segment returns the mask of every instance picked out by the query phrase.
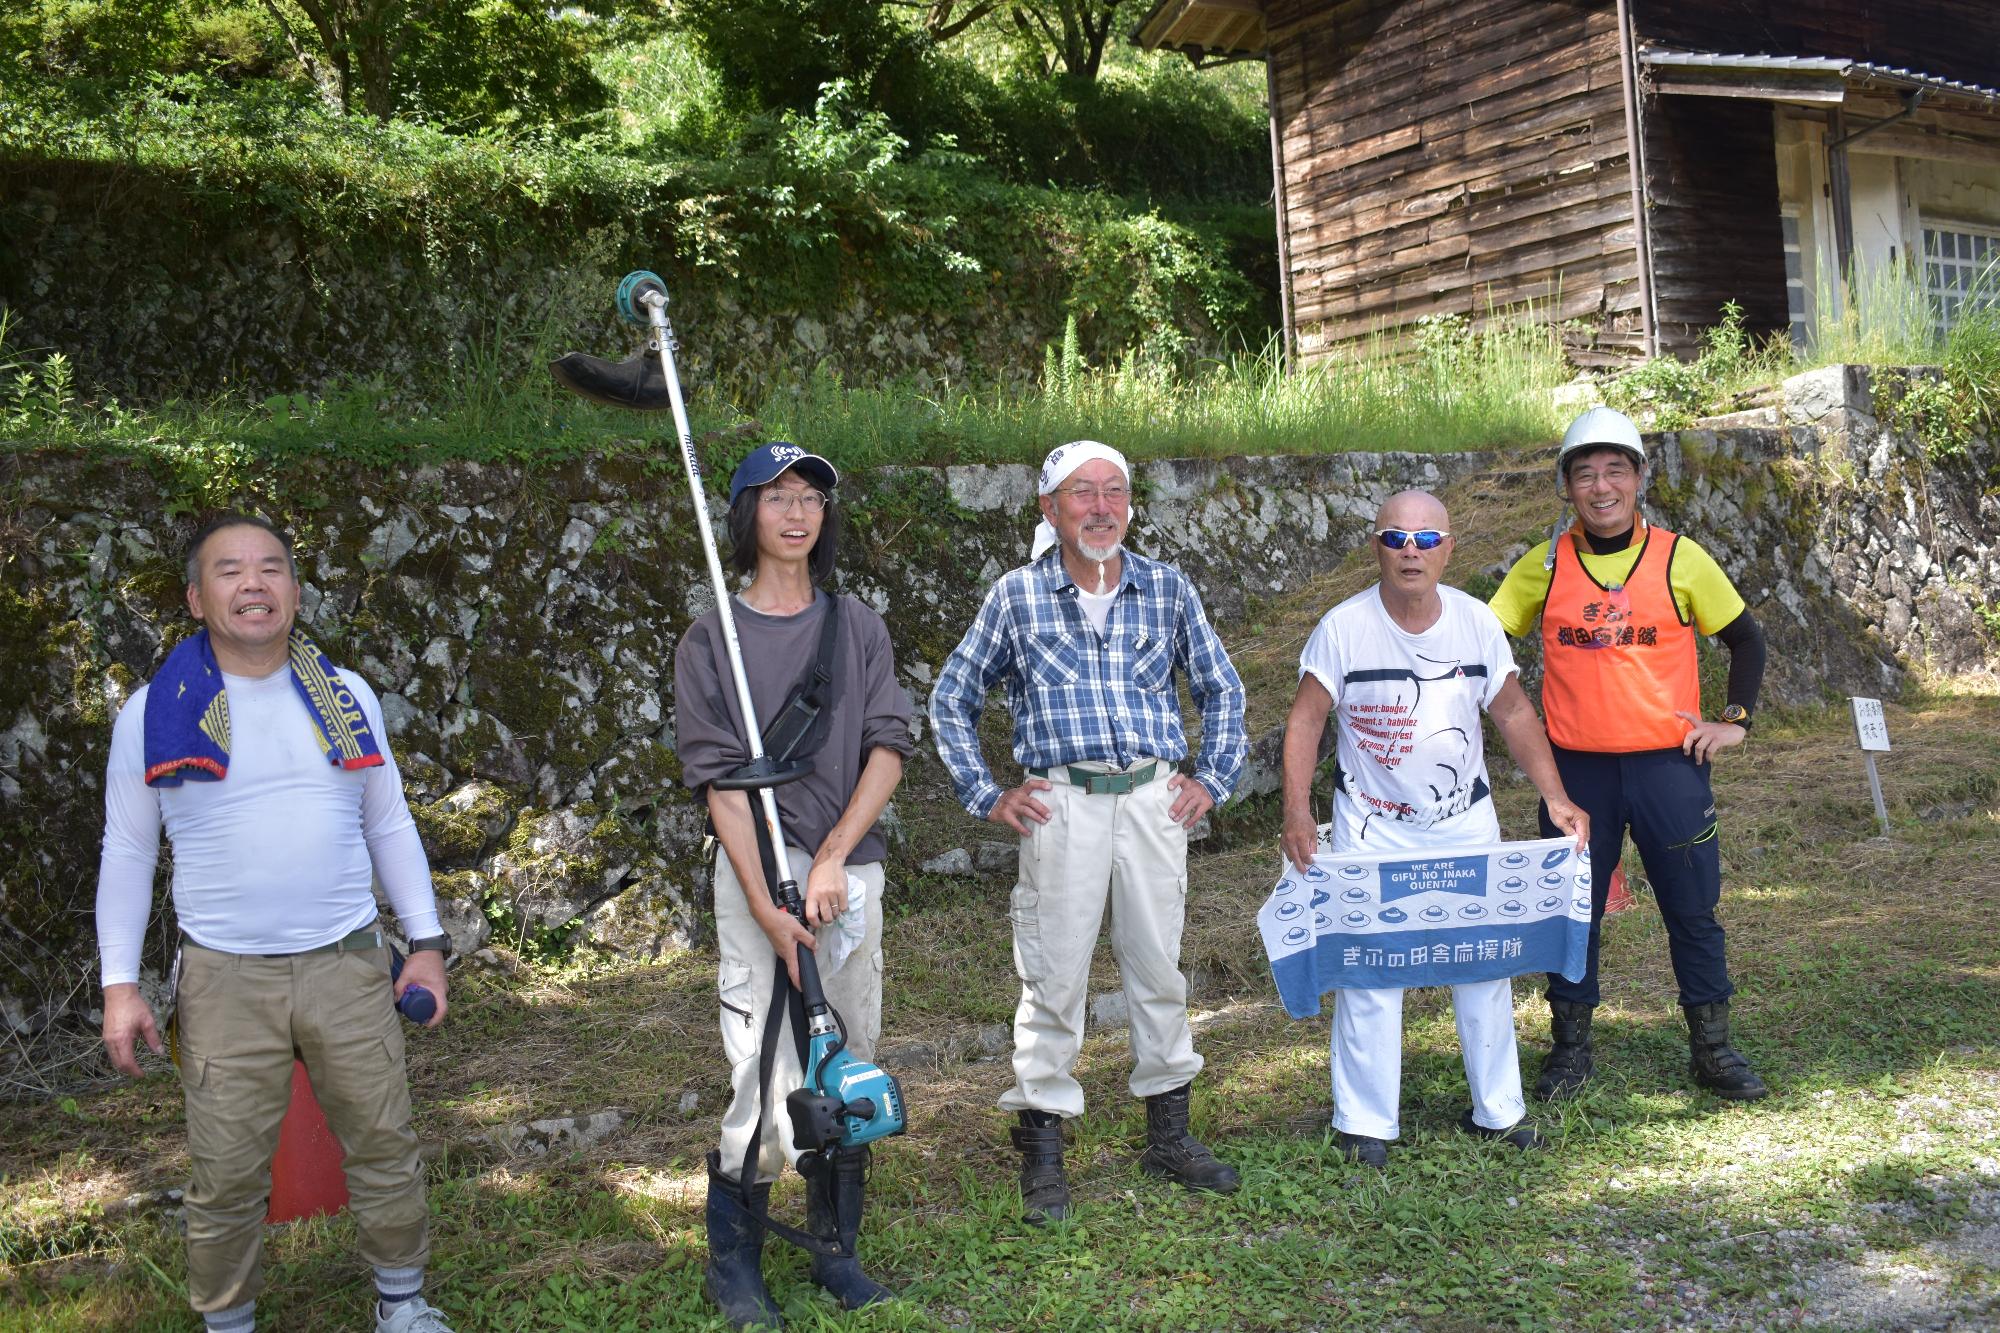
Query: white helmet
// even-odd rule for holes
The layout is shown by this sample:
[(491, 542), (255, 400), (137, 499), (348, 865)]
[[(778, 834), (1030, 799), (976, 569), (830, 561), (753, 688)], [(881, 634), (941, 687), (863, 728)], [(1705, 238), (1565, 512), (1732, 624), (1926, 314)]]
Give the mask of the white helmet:
[(1566, 479), (1568, 463), (1574, 454), (1596, 448), (1611, 447), (1627, 452), (1642, 471), (1647, 465), (1646, 451), (1638, 428), (1625, 414), (1604, 405), (1589, 409), (1576, 418), (1567, 429), (1556, 459), (1556, 479), (1560, 490)]

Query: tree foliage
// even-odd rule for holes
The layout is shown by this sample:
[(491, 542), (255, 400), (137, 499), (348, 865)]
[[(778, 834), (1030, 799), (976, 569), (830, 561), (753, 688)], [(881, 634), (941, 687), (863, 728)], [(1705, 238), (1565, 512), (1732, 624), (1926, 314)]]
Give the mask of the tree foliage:
[[(116, 90), (158, 75), (198, 73), (232, 80), (275, 78), (307, 81), (341, 110), (386, 120), (399, 115), (463, 127), (563, 121), (604, 106), (608, 93), (592, 71), (591, 56), (619, 0), (593, 0), (590, 11), (554, 10), (540, 0), (0, 0), (0, 54), (15, 72), (53, 78), (84, 77)], [(623, 15), (622, 32), (638, 26)]]
[(1009, 17), (1020, 38), (1032, 50), (1042, 53), (1046, 60), (1045, 70), (1081, 80), (1096, 80), (1102, 67), (1106, 45), (1115, 33), (1124, 0), (1027, 0), (1007, 6)]

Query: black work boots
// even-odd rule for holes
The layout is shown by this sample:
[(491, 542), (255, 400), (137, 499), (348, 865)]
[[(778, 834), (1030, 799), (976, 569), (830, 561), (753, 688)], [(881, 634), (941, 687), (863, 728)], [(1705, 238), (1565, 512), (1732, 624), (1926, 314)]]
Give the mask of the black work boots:
[(1019, 1124), (1010, 1131), (1013, 1144), (1021, 1153), (1020, 1183), (1024, 1220), (1033, 1226), (1062, 1220), (1068, 1216), (1070, 1195), (1064, 1170), (1062, 1116), (1052, 1112), (1025, 1110), (1019, 1112)]
[(1139, 1160), (1141, 1168), (1150, 1175), (1170, 1179), (1192, 1189), (1232, 1194), (1240, 1186), (1238, 1172), (1217, 1159), (1210, 1150), (1189, 1133), (1190, 1084), (1146, 1098), (1148, 1143)]
[[(1689, 1031), (1691, 1077), (1696, 1084), (1728, 1100), (1747, 1101), (1767, 1096), (1768, 1088), (1752, 1070), (1747, 1060), (1730, 1045), (1729, 1001), (1723, 1000), (1700, 1005), (1682, 1005)], [(1595, 1066), (1591, 1032), (1593, 1006), (1550, 1000), (1553, 1045), (1543, 1063), (1534, 1091), (1536, 1098), (1550, 1100), (1573, 1096), (1589, 1081)]]
[(1690, 1075), (1697, 1084), (1726, 1099), (1740, 1101), (1756, 1100), (1767, 1095), (1768, 1088), (1751, 1069), (1748, 1060), (1730, 1046), (1729, 1003), (1723, 1000), (1701, 1005), (1683, 1006), (1689, 1030), (1690, 1050)]
[[(1140, 1168), (1150, 1175), (1172, 1180), (1190, 1189), (1226, 1193), (1234, 1192), (1240, 1183), (1238, 1174), (1189, 1133), (1190, 1085), (1146, 1098), (1147, 1144), (1139, 1159)], [(1035, 1226), (1068, 1217), (1071, 1198), (1064, 1169), (1062, 1117), (1052, 1112), (1020, 1110), (1018, 1125), (1009, 1130), (1014, 1145), (1022, 1155), (1020, 1178), (1024, 1220)]]
[(1553, 1046), (1545, 1058), (1533, 1094), (1540, 1100), (1553, 1100), (1574, 1096), (1594, 1073), (1594, 1056), (1591, 1041), (1593, 1005), (1550, 1000)]

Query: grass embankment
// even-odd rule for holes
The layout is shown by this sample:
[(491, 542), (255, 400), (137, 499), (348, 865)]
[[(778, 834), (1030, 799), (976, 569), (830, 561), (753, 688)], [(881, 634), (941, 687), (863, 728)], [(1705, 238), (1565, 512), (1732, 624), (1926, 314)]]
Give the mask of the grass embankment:
[[(687, 380), (691, 423), (711, 469), (726, 468), (762, 439), (783, 438), (806, 444), (845, 468), (978, 462), (1038, 462), (1056, 443), (1086, 437), (1113, 443), (1134, 459), (1377, 450), (1441, 451), (1548, 442), (1560, 434), (1564, 419), (1549, 393), (1570, 375), (1551, 334), (1527, 326), (1479, 337), (1452, 323), (1418, 355), (1395, 355), (1385, 346), (1287, 374), (1275, 346), (1183, 369), (1135, 355), (1108, 369), (1090, 369), (1077, 351), (1072, 337), (1048, 350), (1041, 384), (923, 391), (906, 384), (850, 386), (824, 370), (755, 394)], [(437, 391), (420, 414), (403, 409), (381, 386), (353, 386), (317, 397), (282, 396), (263, 401), (170, 402), (143, 411), (79, 401), (65, 360), (10, 356), (0, 321), (0, 447), (78, 446), (167, 457), (198, 471), (281, 465), (288, 458), (336, 455), (386, 466), (464, 459), (554, 464), (596, 452), (643, 452), (677, 467), (670, 415), (637, 416), (562, 395), (544, 373), (507, 377), (483, 363)]]
[[(1200, 975), (1198, 1125), (1245, 1174), (1232, 1198), (1194, 1198), (1134, 1170), (1144, 1117), (1127, 1094), (1124, 1033), (1095, 1030), (1080, 1065), (1092, 1111), (1072, 1128), (1077, 1221), (1043, 1233), (1021, 1226), (1003, 1118), (991, 1107), (1009, 1072), (985, 1047), (1014, 1004), (1002, 885), (898, 885), (889, 929), (886, 1040), (912, 1097), (913, 1133), (878, 1152), (865, 1246), (870, 1266), (907, 1297), (891, 1308), (842, 1316), (806, 1282), (803, 1256), (774, 1247), (768, 1270), (793, 1328), (1658, 1328), (1718, 1325), (1876, 1327), (2000, 1318), (2000, 942), (1989, 922), (2000, 845), (2000, 697), (1942, 690), (1889, 710), (1897, 750), (1882, 763), (1896, 831), (1878, 840), (1844, 709), (1762, 717), (1749, 745), (1717, 766), (1740, 1043), (1776, 1091), (1765, 1103), (1733, 1107), (1689, 1088), (1662, 927), (1638, 876), (1639, 908), (1608, 923), (1600, 1076), (1578, 1103), (1530, 1111), (1555, 1147), (1530, 1158), (1468, 1140), (1453, 1128), (1466, 1097), (1448, 1003), (1438, 991), (1412, 996), (1406, 1028), (1404, 1140), (1381, 1177), (1342, 1165), (1330, 1145), (1325, 1022), (1289, 1022), (1273, 1004), (1252, 921), (1273, 873), (1269, 839), (1195, 857), (1185, 959)], [(431, 1294), (463, 1330), (712, 1327), (700, 1296), (702, 1157), (726, 1094), (713, 1021), (712, 958), (693, 955), (608, 976), (457, 973), (451, 1024), (410, 1042), (421, 1131), (444, 1148), (430, 1169), (435, 1236)], [(164, 1070), (138, 1084), (0, 1110), (5, 1189), (0, 1204), (1, 1328), (186, 1329), (179, 1230), (164, 1214), (104, 1205), (180, 1183), (187, 1172), (176, 1084)], [(271, 1232), (266, 1326), (308, 1330), (352, 1327), (367, 1297), (345, 1217)], [(469, 1141), (483, 1129), (612, 1107), (630, 1115), (620, 1133), (582, 1153), (511, 1157)], [(1544, 1009), (1525, 981), (1516, 988), (1524, 1059), (1531, 1070), (1545, 1039)], [(1253, 730), (1275, 722), (1283, 693), (1252, 653)], [(1496, 767), (1504, 826), (1529, 827), (1532, 792)], [(1307, 623), (1279, 608), (1266, 632), (1273, 664)], [(1340, 594), (1355, 571), (1335, 572), (1306, 607)], [(1098, 958), (1098, 988), (1117, 986), (1109, 955)]]

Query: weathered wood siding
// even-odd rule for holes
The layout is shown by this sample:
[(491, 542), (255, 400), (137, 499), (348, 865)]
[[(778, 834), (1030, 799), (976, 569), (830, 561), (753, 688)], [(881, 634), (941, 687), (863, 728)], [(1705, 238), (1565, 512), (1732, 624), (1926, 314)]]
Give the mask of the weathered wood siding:
[(1889, 65), (1987, 86), (2000, 86), (2000, 9), (1993, 0), (1632, 0), (1632, 20), (1639, 42), (1669, 48), (1735, 54), (1840, 57)]
[(1761, 334), (1785, 329), (1788, 319), (1775, 145), (1775, 119), (1772, 104), (1760, 100), (1676, 96), (1646, 99), (1641, 114), (1655, 307), (1660, 351), (1685, 354), (1699, 351), (1699, 331), (1718, 322), (1723, 304), (1733, 299), (1743, 307), (1745, 326)]
[(1600, 344), (1579, 359), (1639, 350), (1641, 328), (1615, 11), (1610, 0), (1274, 0), (1266, 10), (1286, 195), (1294, 325), (1307, 360), (1377, 331), (1392, 333), (1426, 315), (1460, 314), (1482, 319), (1494, 309), (1537, 301), (1554, 316), (1602, 329)]

